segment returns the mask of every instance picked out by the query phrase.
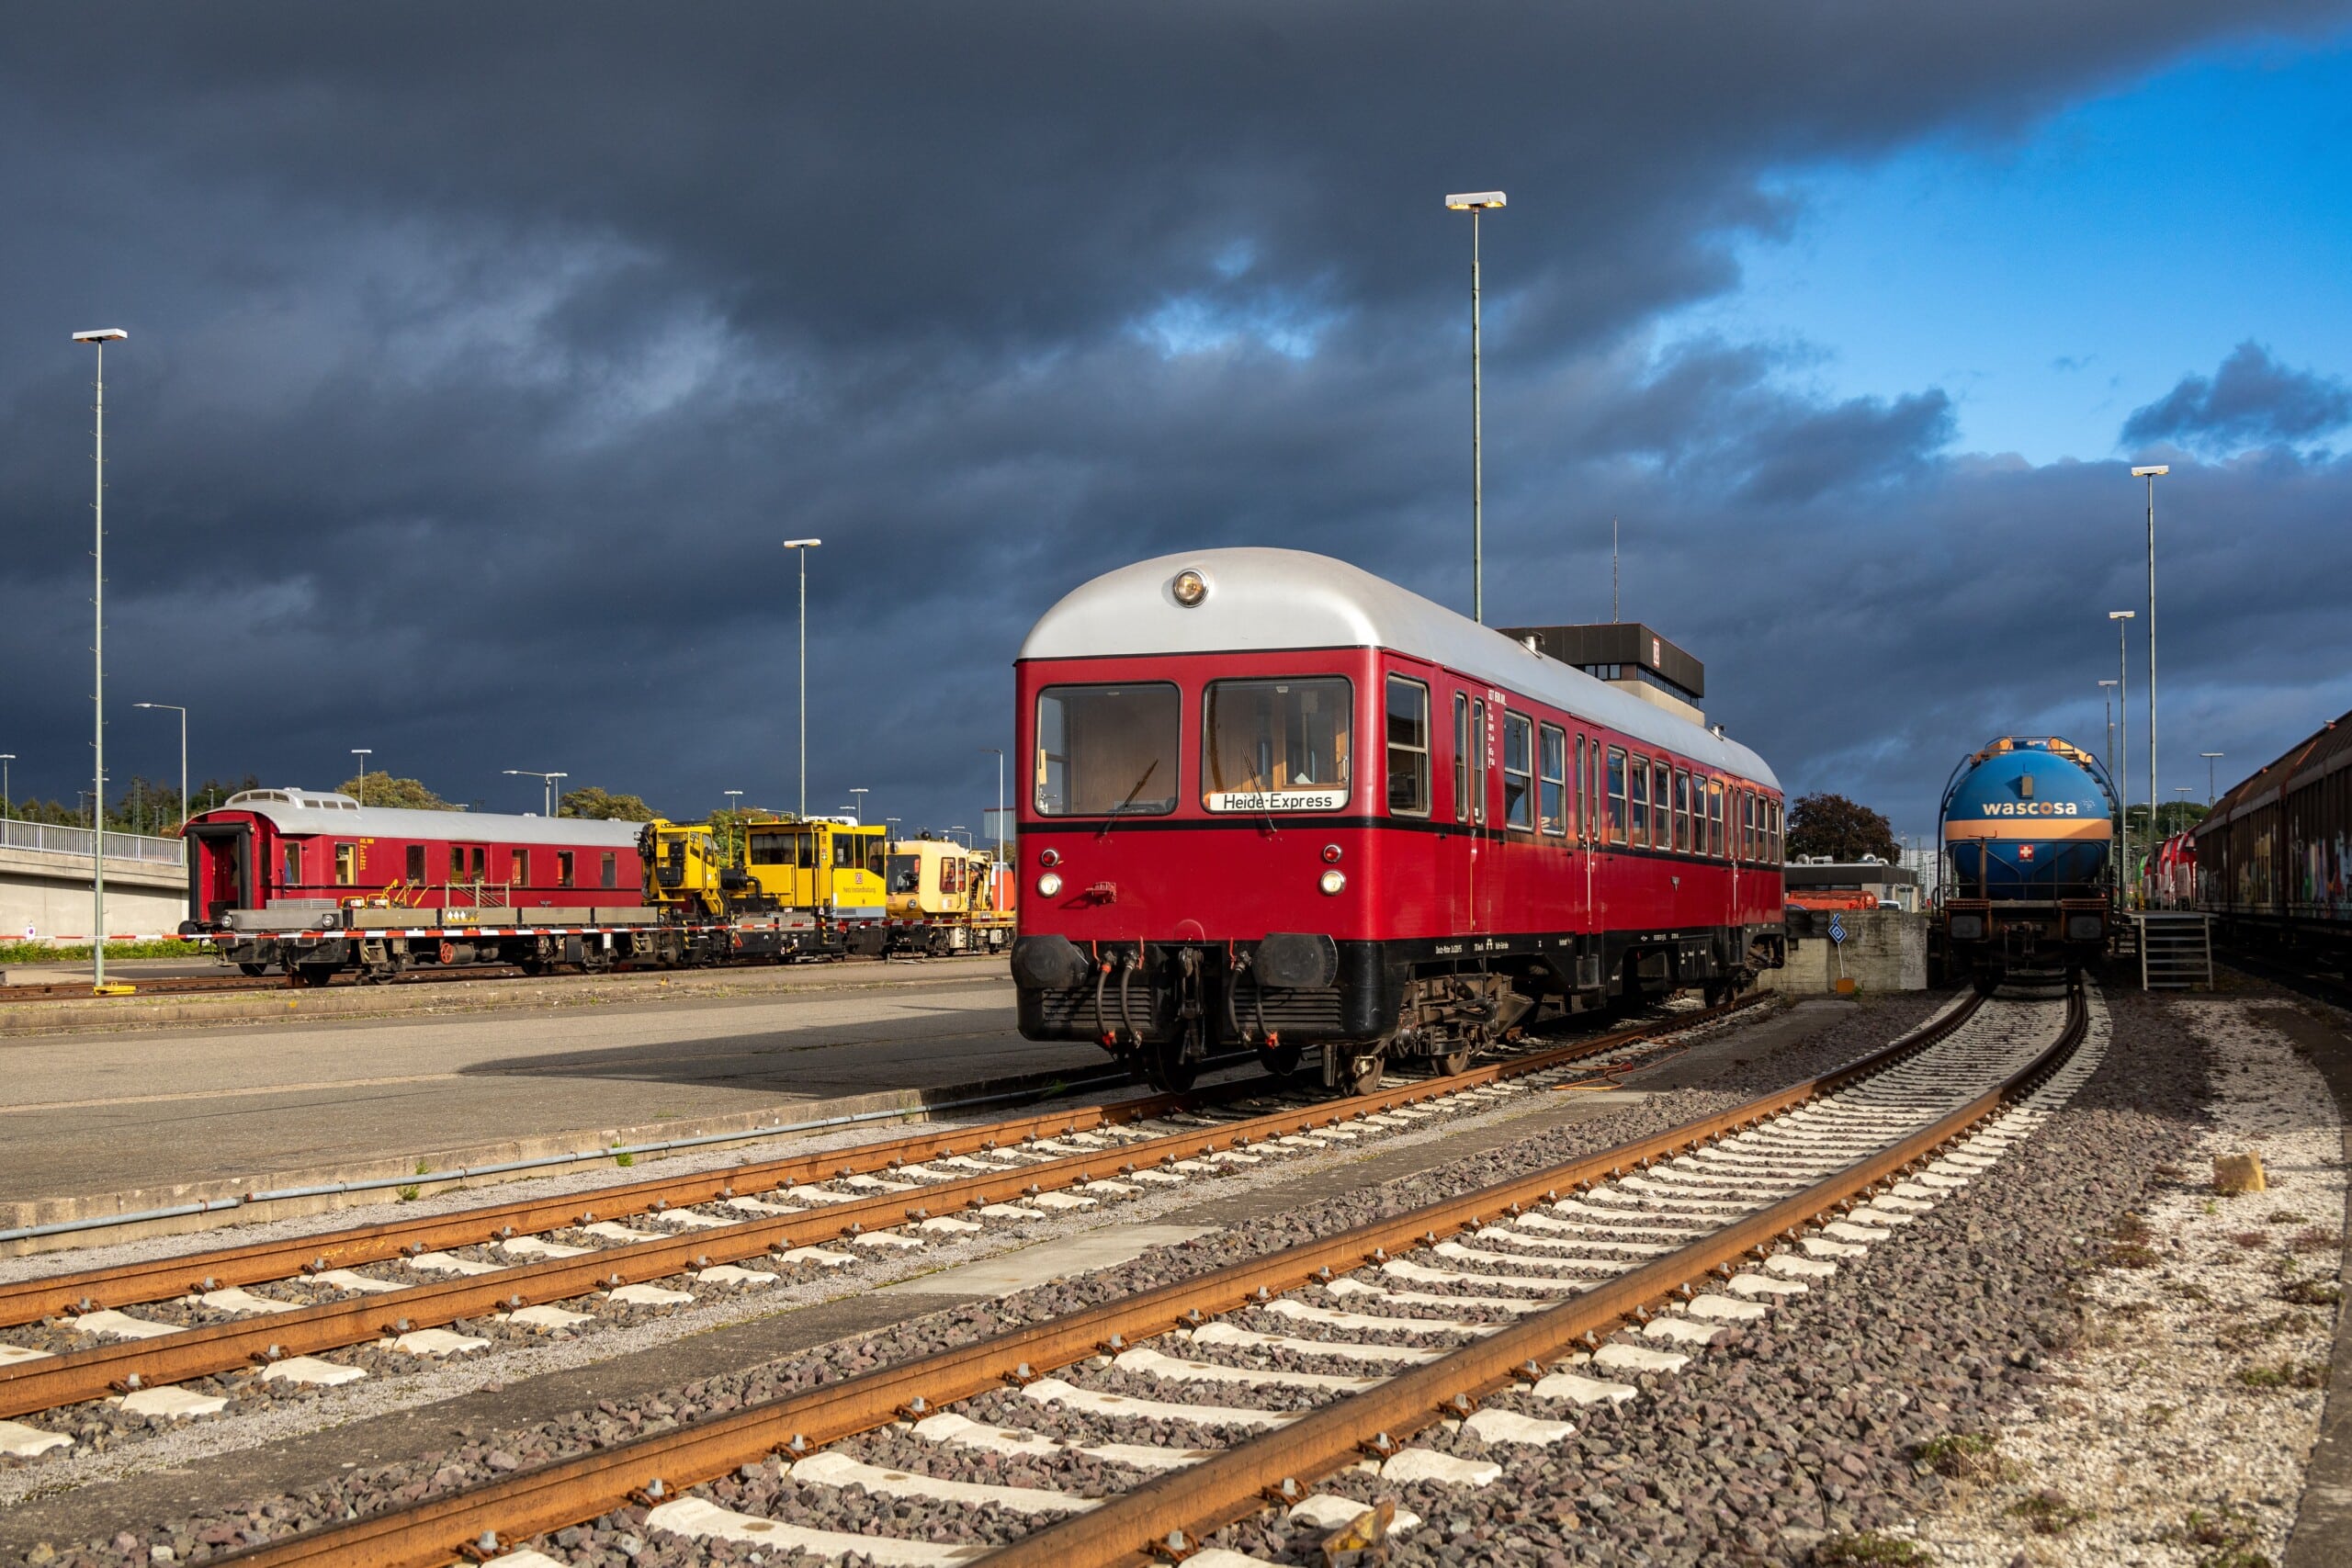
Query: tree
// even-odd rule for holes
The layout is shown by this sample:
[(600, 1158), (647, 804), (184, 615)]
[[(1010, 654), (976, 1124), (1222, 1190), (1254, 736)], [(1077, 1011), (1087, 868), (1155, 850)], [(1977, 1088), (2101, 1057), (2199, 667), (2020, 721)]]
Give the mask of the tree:
[(639, 795), (615, 795), (594, 785), (565, 791), (560, 799), (557, 813), (558, 817), (606, 820), (651, 821), (657, 815)]
[(1840, 863), (1853, 863), (1867, 855), (1876, 855), (1891, 863), (1898, 860), (1900, 852), (1888, 818), (1838, 794), (1817, 793), (1799, 798), (1789, 809), (1786, 827), (1786, 853), (1792, 861), (1805, 855), (1826, 855)]
[(388, 772), (373, 771), (343, 782), (338, 790), (368, 807), (449, 811), (458, 810), (414, 778), (394, 778)]

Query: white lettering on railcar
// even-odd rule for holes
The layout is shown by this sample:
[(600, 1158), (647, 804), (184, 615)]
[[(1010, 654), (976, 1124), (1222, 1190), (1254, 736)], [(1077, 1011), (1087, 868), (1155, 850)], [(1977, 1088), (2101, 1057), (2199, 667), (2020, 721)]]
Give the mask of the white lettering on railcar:
[(1327, 790), (1285, 790), (1282, 791), (1210, 793), (1205, 798), (1206, 808), (1215, 812), (1263, 813), (1337, 810), (1345, 807), (1348, 797), (1345, 792)]
[(2013, 801), (1984, 803), (1981, 808), (1984, 817), (2075, 817), (2080, 814), (2079, 803), (2069, 801)]

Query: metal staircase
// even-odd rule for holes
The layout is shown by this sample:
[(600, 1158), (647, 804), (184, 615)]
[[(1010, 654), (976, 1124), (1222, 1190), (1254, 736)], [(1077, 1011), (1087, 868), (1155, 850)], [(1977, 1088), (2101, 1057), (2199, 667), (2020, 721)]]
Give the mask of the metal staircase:
[(2192, 911), (2145, 910), (2132, 915), (2143, 974), (2143, 988), (2211, 988), (2213, 981), (2209, 915)]

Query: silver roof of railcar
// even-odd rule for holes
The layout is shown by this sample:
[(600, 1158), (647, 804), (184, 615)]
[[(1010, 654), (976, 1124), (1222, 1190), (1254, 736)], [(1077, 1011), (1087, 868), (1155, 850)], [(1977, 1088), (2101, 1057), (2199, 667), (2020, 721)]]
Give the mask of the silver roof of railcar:
[[(1035, 624), (1019, 651), (1023, 660), (1363, 647), (1407, 653), (1554, 705), (1634, 738), (1777, 790), (1777, 776), (1757, 753), (1351, 564), (1313, 553), (1267, 547), (1233, 547), (1162, 556), (1101, 575), (1067, 594)], [(1186, 568), (1198, 571), (1209, 585), (1206, 599), (1190, 609), (1176, 603), (1171, 583)]]
[(266, 818), (283, 834), (326, 834), (352, 838), (451, 840), (467, 842), (617, 848), (635, 847), (641, 824), (636, 822), (367, 807), (346, 795), (287, 788), (245, 791), (231, 797), (218, 809), (245, 811)]

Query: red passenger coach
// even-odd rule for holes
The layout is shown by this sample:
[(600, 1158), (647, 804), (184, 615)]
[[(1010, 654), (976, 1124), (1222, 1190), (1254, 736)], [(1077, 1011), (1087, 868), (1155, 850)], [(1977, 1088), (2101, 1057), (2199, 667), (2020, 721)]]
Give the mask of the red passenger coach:
[(1213, 1049), (1244, 1044), (1278, 1074), (1295, 1070), (1306, 1044), (1321, 1045), (1325, 1083), (1359, 1091), (1376, 1083), (1385, 1063), (1417, 1056), (1449, 1073), (1545, 1008), (1578, 1011), (1697, 987), (1719, 997), (1781, 962), (1781, 796), (1772, 773), (1756, 754), (1710, 730), (1366, 572), (1318, 555), (1231, 548), (1149, 560), (1096, 579), (1060, 601), (1033, 629), (1019, 658), (1021, 934), (1012, 959), (1024, 1036), (1096, 1041), (1156, 1083), (1182, 1087)]

